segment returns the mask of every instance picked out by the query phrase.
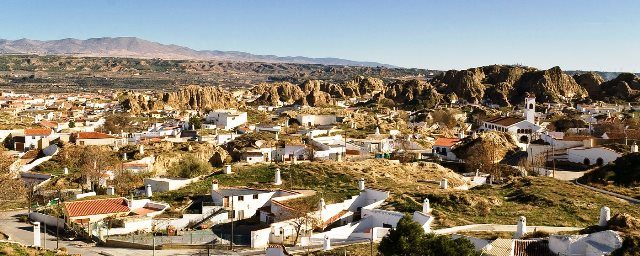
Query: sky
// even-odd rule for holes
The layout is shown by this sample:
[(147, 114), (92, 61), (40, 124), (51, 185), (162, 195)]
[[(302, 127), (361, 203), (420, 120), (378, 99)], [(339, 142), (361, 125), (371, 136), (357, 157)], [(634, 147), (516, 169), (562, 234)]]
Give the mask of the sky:
[(461, 69), (494, 64), (519, 64), (545, 69), (558, 65), (564, 70), (590, 70), (624, 72), (640, 72), (640, 0), (537, 0), (452, 0), (271, 0), (226, 0), (199, 1), (181, 0), (170, 1), (156, 0), (89, 0), (43, 1), (5, 0), (0, 3), (0, 38), (9, 39), (25, 38), (43, 40), (70, 38), (84, 39), (98, 37), (132, 36), (156, 42), (185, 46), (198, 50), (229, 50), (285, 56), (333, 57), (364, 61), (374, 61), (398, 66), (444, 70)]

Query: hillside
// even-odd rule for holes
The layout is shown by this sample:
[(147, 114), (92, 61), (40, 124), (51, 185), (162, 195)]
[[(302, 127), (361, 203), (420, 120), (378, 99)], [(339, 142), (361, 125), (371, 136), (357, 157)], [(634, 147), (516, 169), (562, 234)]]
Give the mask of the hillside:
[(67, 55), (101, 57), (122, 57), (145, 58), (180, 59), (213, 60), (219, 60), (237, 62), (295, 63), (302, 64), (314, 64), (375, 67), (377, 66), (390, 67), (394, 66), (375, 62), (356, 61), (337, 58), (314, 58), (298, 56), (289, 56), (283, 57), (272, 55), (257, 55), (238, 51), (196, 50), (183, 46), (162, 44), (134, 37), (103, 37), (83, 40), (71, 38), (43, 41), (26, 39), (12, 40), (0, 39), (0, 54), (27, 54), (50, 55)]

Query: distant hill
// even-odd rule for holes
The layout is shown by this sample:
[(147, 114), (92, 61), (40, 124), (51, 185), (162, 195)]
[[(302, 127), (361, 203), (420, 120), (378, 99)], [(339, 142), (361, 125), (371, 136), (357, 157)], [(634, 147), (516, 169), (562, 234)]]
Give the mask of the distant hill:
[(100, 57), (122, 57), (145, 58), (215, 60), (220, 60), (238, 62), (294, 63), (299, 64), (315, 64), (374, 67), (395, 67), (391, 65), (374, 62), (356, 61), (337, 58), (314, 58), (298, 56), (289, 56), (283, 57), (271, 55), (259, 55), (236, 51), (224, 51), (208, 50), (200, 51), (177, 45), (168, 45), (149, 41), (134, 37), (105, 37), (82, 40), (70, 38), (64, 39), (43, 41), (26, 39), (12, 40), (0, 39), (0, 54), (28, 54), (51, 55), (70, 55)]

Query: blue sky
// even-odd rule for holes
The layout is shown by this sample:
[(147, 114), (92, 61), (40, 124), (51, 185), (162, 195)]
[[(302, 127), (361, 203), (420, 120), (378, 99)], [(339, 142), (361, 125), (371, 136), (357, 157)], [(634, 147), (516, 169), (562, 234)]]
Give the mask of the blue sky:
[(500, 0), (437, 1), (371, 0), (296, 0), (160, 1), (102, 1), (98, 0), (78, 1), (37, 1), (5, 0), (0, 3), (0, 38), (11, 39), (27, 38), (45, 40), (73, 37), (82, 39), (107, 36), (133, 36), (157, 42), (177, 44), (200, 50), (233, 50), (285, 56), (335, 57), (357, 60), (376, 61), (400, 66), (436, 69), (459, 69), (492, 64), (511, 64), (518, 63), (539, 68), (547, 68), (557, 65), (565, 69), (572, 69), (640, 72), (640, 0), (607, 1), (577, 0), (536, 1)]

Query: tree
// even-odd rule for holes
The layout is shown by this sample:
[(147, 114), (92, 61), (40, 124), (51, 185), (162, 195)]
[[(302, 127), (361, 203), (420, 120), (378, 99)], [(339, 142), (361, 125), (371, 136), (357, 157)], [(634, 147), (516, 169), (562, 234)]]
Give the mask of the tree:
[(425, 234), (424, 229), (416, 222), (406, 215), (398, 223), (395, 229), (392, 229), (387, 236), (383, 238), (377, 250), (383, 255), (402, 255), (409, 256), (418, 255), (431, 256), (429, 255), (437, 256), (462, 255), (464, 256), (479, 255), (479, 252), (475, 251), (474, 245), (468, 239), (460, 238), (455, 240), (445, 235)]
[(131, 117), (125, 114), (121, 113), (117, 113), (115, 114), (107, 115), (105, 118), (105, 122), (103, 125), (103, 129), (107, 132), (115, 133), (119, 133), (122, 131), (130, 131), (135, 128), (130, 126), (131, 121)]
[(174, 177), (189, 178), (193, 178), (198, 176), (207, 174), (211, 173), (213, 168), (210, 163), (197, 158), (191, 155), (189, 155), (182, 159), (178, 162), (172, 165), (170, 169), (168, 170), (168, 174)]
[(201, 129), (202, 125), (202, 120), (201, 118), (197, 116), (192, 116), (194, 117), (190, 117), (189, 122), (189, 128), (192, 128), (196, 130), (199, 129)]
[(286, 221), (293, 227), (295, 234), (293, 242), (293, 246), (297, 245), (298, 240), (303, 234), (309, 232), (321, 224), (321, 220), (312, 213), (317, 205), (316, 203), (319, 202), (319, 197), (313, 196), (300, 201), (289, 201), (287, 205), (287, 209), (275, 216), (275, 220), (279, 222)]
[(106, 174), (108, 166), (109, 167), (115, 166), (118, 162), (118, 158), (110, 148), (99, 146), (88, 146), (79, 148), (81, 151), (79, 155), (71, 156), (72, 157), (77, 157), (78, 161), (76, 164), (86, 182), (91, 184), (93, 189), (95, 189), (95, 184), (99, 183), (101, 177)]
[(70, 121), (68, 126), (70, 127), (68, 128), (75, 128), (76, 126), (75, 121), (71, 120), (73, 121)]
[(139, 187), (144, 186), (144, 178), (149, 178), (153, 175), (149, 172), (136, 173), (126, 170), (120, 170), (116, 171), (114, 179), (110, 183), (114, 188), (117, 194), (126, 196), (130, 192)]

